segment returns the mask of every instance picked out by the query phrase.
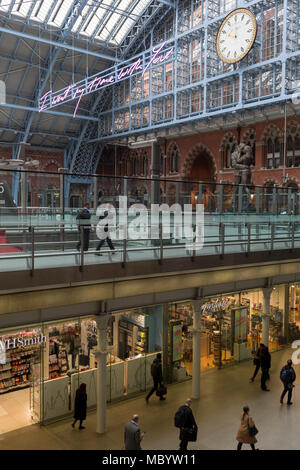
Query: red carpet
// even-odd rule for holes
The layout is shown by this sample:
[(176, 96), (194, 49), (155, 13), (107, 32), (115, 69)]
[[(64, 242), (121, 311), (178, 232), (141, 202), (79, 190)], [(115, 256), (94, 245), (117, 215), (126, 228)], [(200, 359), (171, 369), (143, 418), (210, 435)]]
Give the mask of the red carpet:
[[(12, 246), (0, 246), (0, 253), (13, 253), (22, 252), (23, 250), (19, 248)], [(3, 228), (1, 229), (0, 230), (0, 245), (4, 244), (8, 244), (8, 242), (6, 236), (6, 230), (7, 229)]]

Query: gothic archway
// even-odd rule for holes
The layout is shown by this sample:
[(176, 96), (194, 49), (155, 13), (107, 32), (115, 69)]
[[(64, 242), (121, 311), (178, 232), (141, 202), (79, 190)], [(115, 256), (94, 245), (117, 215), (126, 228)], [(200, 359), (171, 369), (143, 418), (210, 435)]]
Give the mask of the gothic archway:
[[(215, 204), (215, 198), (214, 194), (215, 188), (215, 184), (217, 177), (217, 167), (215, 158), (212, 152), (207, 147), (202, 144), (196, 144), (189, 152), (184, 162), (182, 174), (185, 179), (193, 182), (187, 185), (186, 189), (190, 194), (190, 203), (194, 206), (198, 203), (203, 203), (206, 211), (214, 210)], [(204, 182), (200, 201), (199, 198), (199, 184), (196, 182)]]

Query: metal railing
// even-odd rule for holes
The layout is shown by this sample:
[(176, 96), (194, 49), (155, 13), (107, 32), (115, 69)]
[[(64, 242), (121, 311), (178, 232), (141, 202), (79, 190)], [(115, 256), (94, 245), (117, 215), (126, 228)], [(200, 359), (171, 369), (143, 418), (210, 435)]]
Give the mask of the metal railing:
[[(32, 276), (37, 269), (56, 267), (76, 266), (81, 271), (91, 265), (107, 263), (119, 263), (122, 268), (129, 262), (155, 260), (161, 264), (172, 258), (189, 258), (193, 261), (198, 257), (216, 255), (222, 257), (226, 254), (235, 253), (249, 253), (263, 251), (270, 253), (280, 249), (290, 251), (300, 247), (300, 221), (290, 220), (281, 220), (273, 221), (257, 218), (252, 220), (232, 222), (222, 218), (211, 217), (205, 222), (203, 245), (195, 241), (195, 232), (188, 238), (177, 239), (174, 223), (171, 234), (166, 234), (162, 220), (159, 224), (159, 238), (154, 240), (148, 239), (131, 238), (124, 227), (120, 227), (129, 237), (114, 241), (115, 253), (106, 248), (101, 250), (102, 257), (94, 256), (100, 253), (95, 249), (99, 241), (95, 232), (95, 226), (91, 225), (89, 251), (84, 251), (83, 235), (84, 228), (80, 227), (81, 233), (68, 223), (60, 222), (54, 225), (24, 226), (11, 226), (2, 232), (2, 242), (0, 246), (0, 271), (8, 271), (29, 270)], [(75, 248), (81, 235), (81, 246), (79, 251)]]

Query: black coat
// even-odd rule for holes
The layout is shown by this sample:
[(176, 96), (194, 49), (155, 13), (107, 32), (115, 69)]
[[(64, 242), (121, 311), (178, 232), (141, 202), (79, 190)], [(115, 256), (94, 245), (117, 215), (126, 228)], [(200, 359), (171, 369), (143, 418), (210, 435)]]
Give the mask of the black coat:
[(261, 352), (260, 357), (261, 370), (262, 369), (269, 369), (271, 366), (271, 356), (269, 352), (263, 349)]
[(154, 372), (152, 376), (154, 381), (156, 381), (159, 383), (161, 383), (163, 379), (162, 373), (162, 369), (161, 360), (160, 362), (158, 358), (154, 359), (153, 364), (155, 364)]
[(77, 389), (76, 394), (75, 400), (74, 419), (80, 420), (84, 420), (86, 419), (87, 407), (87, 394), (80, 391), (80, 389)]
[(197, 425), (195, 419), (193, 415), (192, 409), (188, 406), (187, 405), (183, 405), (181, 408), (184, 410), (185, 416), (185, 417), (183, 425), (180, 430), (180, 440), (184, 439), (185, 437), (183, 429), (186, 428), (190, 429), (195, 428), (197, 428)]
[[(83, 208), (77, 215), (76, 217), (76, 221), (77, 219), (79, 224), (78, 227), (80, 231), (80, 227), (83, 226), (84, 228), (84, 230), (86, 230), (90, 229), (91, 225), (90, 223), (91, 215), (88, 209), (87, 208)], [(87, 222), (84, 222), (85, 221)]]

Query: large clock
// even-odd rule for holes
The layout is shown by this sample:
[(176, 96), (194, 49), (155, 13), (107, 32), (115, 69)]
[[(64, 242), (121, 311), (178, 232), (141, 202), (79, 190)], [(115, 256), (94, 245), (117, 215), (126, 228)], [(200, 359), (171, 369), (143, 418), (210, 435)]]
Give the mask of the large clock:
[(245, 57), (253, 46), (256, 37), (257, 25), (255, 17), (251, 11), (247, 9), (241, 8), (233, 11), (223, 21), (218, 32), (217, 39), (217, 48), (218, 54), (222, 61), (229, 63), (236, 63)]

